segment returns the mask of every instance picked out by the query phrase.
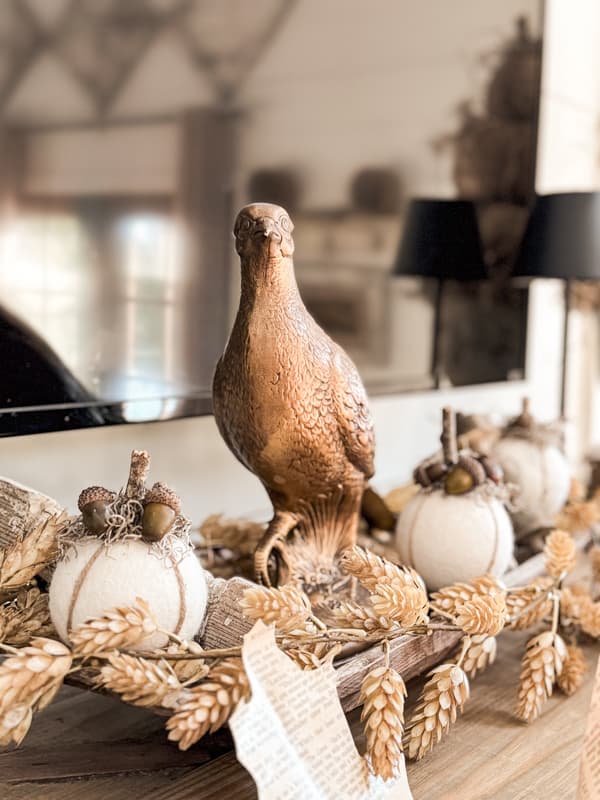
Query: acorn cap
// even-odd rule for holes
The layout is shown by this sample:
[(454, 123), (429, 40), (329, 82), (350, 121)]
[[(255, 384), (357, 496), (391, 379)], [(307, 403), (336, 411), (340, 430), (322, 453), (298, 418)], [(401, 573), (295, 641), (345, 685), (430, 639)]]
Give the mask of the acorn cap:
[(151, 489), (147, 491), (144, 497), (144, 505), (151, 503), (157, 503), (165, 505), (171, 508), (178, 515), (181, 509), (181, 502), (179, 496), (165, 484), (161, 482), (156, 482)]
[(463, 469), (473, 478), (475, 485), (480, 485), (484, 483), (486, 479), (486, 472), (484, 466), (474, 457), (467, 455), (460, 455), (458, 461), (458, 465)]
[(100, 486), (92, 486), (81, 491), (78, 500), (78, 507), (81, 512), (84, 507), (93, 502), (103, 501), (109, 503), (113, 502), (116, 497), (115, 493)]

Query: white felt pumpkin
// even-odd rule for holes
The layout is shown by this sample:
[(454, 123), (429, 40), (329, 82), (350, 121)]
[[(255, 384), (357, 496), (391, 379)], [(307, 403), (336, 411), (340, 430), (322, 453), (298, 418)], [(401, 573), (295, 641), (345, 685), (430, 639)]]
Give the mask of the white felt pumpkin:
[[(177, 562), (162, 558), (152, 545), (139, 539), (125, 540), (108, 545), (99, 539), (87, 538), (70, 547), (66, 557), (58, 562), (50, 585), (49, 604), (52, 621), (60, 637), (67, 643), (68, 632), (89, 618), (114, 608), (132, 605), (138, 596), (146, 600), (161, 627), (185, 639), (191, 639), (200, 629), (207, 606), (207, 585), (205, 573), (191, 548)], [(139, 645), (138, 649), (150, 649), (164, 646), (168, 640), (164, 634), (154, 634)]]
[(569, 495), (571, 480), (571, 472), (567, 459), (557, 446), (519, 437), (506, 436), (496, 444), (493, 455), (503, 468), (506, 480), (516, 485), (520, 491), (516, 501), (517, 509), (513, 515), (514, 524), (518, 534), (523, 534), (540, 527), (552, 526), (555, 517), (565, 504)]
[(402, 563), (414, 567), (424, 579), (429, 590), (433, 591), (456, 582), (469, 581), (488, 572), (500, 577), (509, 566), (513, 550), (514, 540), (512, 524), (509, 516), (500, 500), (481, 492), (470, 492), (460, 495), (448, 495), (442, 487), (427, 491), (421, 491), (413, 497), (399, 517), (396, 533), (396, 544)]

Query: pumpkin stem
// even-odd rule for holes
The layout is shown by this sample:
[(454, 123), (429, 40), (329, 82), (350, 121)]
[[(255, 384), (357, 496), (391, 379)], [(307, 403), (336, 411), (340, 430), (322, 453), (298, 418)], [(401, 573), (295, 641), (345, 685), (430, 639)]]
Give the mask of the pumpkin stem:
[(458, 460), (458, 452), (456, 430), (456, 418), (454, 410), (448, 406), (443, 408), (443, 420), (441, 440), (444, 459), (447, 464), (455, 464)]
[(150, 457), (148, 452), (144, 450), (133, 450), (131, 454), (130, 470), (126, 490), (126, 497), (141, 500), (145, 492), (145, 481), (148, 475), (150, 463)]

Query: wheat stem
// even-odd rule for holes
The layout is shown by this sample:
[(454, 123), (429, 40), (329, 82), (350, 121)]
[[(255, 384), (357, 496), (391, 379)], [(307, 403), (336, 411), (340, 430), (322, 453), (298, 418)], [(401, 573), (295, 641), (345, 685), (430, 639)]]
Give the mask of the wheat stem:
[(552, 628), (552, 633), (555, 634), (557, 633), (559, 621), (560, 603), (560, 596), (558, 592), (554, 592), (552, 595), (553, 605)]

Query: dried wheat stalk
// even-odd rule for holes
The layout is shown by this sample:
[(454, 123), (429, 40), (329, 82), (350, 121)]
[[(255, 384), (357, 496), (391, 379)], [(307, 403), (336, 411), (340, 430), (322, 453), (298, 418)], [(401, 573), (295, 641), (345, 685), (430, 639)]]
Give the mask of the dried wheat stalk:
[(249, 696), (249, 683), (240, 659), (227, 659), (209, 671), (208, 680), (191, 689), (184, 691), (177, 706), (177, 711), (169, 719), (166, 725), (169, 740), (178, 742), (179, 749), (186, 750), (208, 732), (214, 732), (224, 724), (240, 701)]
[(579, 617), (578, 621), (582, 631), (592, 638), (600, 638), (600, 602), (594, 602), (590, 599), (580, 603), (579, 612)]
[(236, 551), (243, 555), (252, 555), (260, 539), (264, 535), (265, 525), (244, 519), (230, 519), (218, 514), (213, 514), (204, 520), (198, 529), (202, 540), (202, 546), (210, 548), (225, 548)]
[(588, 588), (578, 584), (568, 586), (564, 586), (559, 591), (561, 619), (567, 623), (572, 623), (579, 624), (579, 621), (583, 607), (593, 604), (592, 597)]
[(9, 656), (0, 666), (0, 744), (5, 745), (12, 741), (19, 744), (28, 731), (33, 712), (45, 708), (55, 696), (72, 664), (72, 654), (66, 646), (54, 640), (42, 638), (34, 638), (30, 645), (17, 651), (14, 655)]
[(306, 633), (307, 631), (314, 632), (314, 624), (309, 622), (312, 617), (312, 612), (310, 602), (306, 594), (301, 590), (291, 585), (286, 585), (281, 588), (251, 587), (245, 591), (240, 603), (243, 613), (251, 619), (261, 620), (266, 624), (275, 624), (276, 628), (283, 633), (291, 634), (296, 631)]
[(341, 602), (338, 607), (333, 610), (333, 616), (337, 627), (361, 629), (371, 633), (381, 632), (382, 633), (388, 633), (398, 629), (398, 624), (393, 620), (385, 616), (379, 616), (370, 605), (362, 606), (352, 602)]
[(108, 663), (101, 668), (96, 682), (105, 688), (117, 693), (124, 702), (141, 707), (174, 707), (182, 686), (173, 669), (166, 661), (150, 661), (141, 657), (119, 653), (108, 654)]
[(488, 636), (484, 634), (470, 637), (470, 642), (464, 652), (462, 667), (469, 678), (474, 678), (477, 674), (485, 669), (490, 665), (494, 663), (497, 652), (497, 642), (495, 636)]
[(591, 565), (592, 571), (592, 579), (595, 584), (600, 584), (600, 546), (594, 544), (589, 551), (589, 557)]
[(429, 673), (429, 679), (425, 685), (417, 707), (409, 722), (404, 738), (404, 745), (408, 758), (418, 760), (430, 752), (443, 735), (447, 734), (469, 696), (469, 681), (463, 669), (457, 664), (442, 664)]
[(466, 633), (472, 635), (482, 635), (493, 637), (500, 633), (505, 624), (507, 612), (505, 596), (503, 592), (489, 595), (476, 595), (456, 607), (456, 624)]
[(0, 642), (20, 647), (27, 644), (35, 636), (46, 637), (56, 635), (50, 619), (48, 604), (48, 593), (42, 593), (36, 586), (29, 589), (22, 589), (14, 599), (0, 607)]
[[(167, 647), (165, 656), (165, 660), (180, 682), (185, 683), (192, 681), (197, 681), (207, 676), (209, 671), (209, 667), (202, 657), (203, 651), (202, 647), (195, 641), (190, 641), (181, 645), (174, 643)], [(169, 660), (169, 654), (177, 655), (190, 653), (198, 655), (198, 659), (185, 659)]]
[(388, 583), (381, 582), (377, 585), (376, 591), (369, 597), (375, 613), (379, 617), (383, 617), (404, 627), (425, 624), (428, 620), (428, 611), (429, 607), (427, 593), (419, 575), (412, 569), (402, 568), (401, 577), (396, 577)]
[(402, 740), (404, 728), (404, 703), (406, 695), (406, 688), (402, 677), (391, 667), (382, 666), (369, 672), (362, 681), (359, 702), (363, 706), (361, 720), (364, 724), (366, 739), (366, 751), (367, 759), (374, 773), (387, 780), (397, 776), (403, 762), (403, 749)]
[(585, 675), (589, 668), (588, 664), (582, 649), (574, 644), (566, 647), (566, 655), (561, 673), (557, 676), (557, 684), (560, 690), (568, 696), (572, 695), (582, 686)]
[(301, 670), (311, 670), (319, 668), (322, 664), (321, 658), (316, 653), (313, 648), (303, 647), (293, 648), (284, 650), (286, 654)]
[(532, 722), (539, 716), (543, 705), (552, 694), (554, 685), (563, 668), (564, 660), (567, 654), (567, 649), (565, 643), (559, 635), (551, 631), (547, 631), (534, 637), (528, 642), (526, 651), (523, 657), (516, 714), (518, 718), (526, 722)]
[(546, 539), (544, 551), (546, 570), (551, 577), (560, 578), (569, 572), (574, 568), (576, 561), (576, 547), (575, 542), (571, 534), (564, 530), (556, 529), (551, 532)]
[(369, 591), (376, 591), (380, 582), (390, 582), (397, 579), (404, 583), (405, 569), (361, 547), (355, 546), (344, 552), (341, 560), (341, 564), (346, 573), (356, 578)]
[(567, 503), (559, 513), (555, 519), (556, 528), (573, 533), (590, 529), (592, 525), (598, 521), (600, 517), (598, 504), (594, 500), (588, 501), (577, 501)]
[(542, 621), (552, 613), (553, 603), (549, 592), (555, 582), (551, 577), (545, 576), (535, 579), (532, 583), (525, 587), (509, 591), (506, 598), (508, 616), (507, 627), (513, 630), (524, 630)]
[(468, 583), (464, 582), (454, 584), (443, 588), (431, 595), (431, 606), (433, 610), (439, 610), (456, 617), (457, 607), (477, 596), (481, 596), (506, 593), (506, 588), (492, 574), (487, 574)]
[(58, 532), (67, 517), (66, 512), (50, 516), (38, 524), (36, 528), (23, 538), (16, 541), (9, 547), (0, 552), (0, 594), (14, 591), (26, 585), (43, 569), (53, 562), (57, 554), (58, 546)]
[(101, 616), (89, 620), (70, 632), (70, 636), (75, 655), (82, 658), (94, 656), (114, 650), (131, 648), (140, 644), (150, 636), (159, 631), (158, 623), (154, 617), (148, 604), (144, 599), (138, 597), (133, 606), (111, 610)]

